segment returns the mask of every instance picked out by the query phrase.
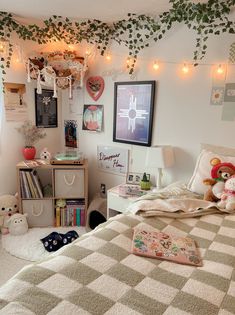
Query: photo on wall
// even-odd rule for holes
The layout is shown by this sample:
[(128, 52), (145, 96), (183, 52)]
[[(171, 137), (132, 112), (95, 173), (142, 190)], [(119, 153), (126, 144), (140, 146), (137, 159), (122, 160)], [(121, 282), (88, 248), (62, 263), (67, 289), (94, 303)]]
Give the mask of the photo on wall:
[(103, 105), (84, 105), (83, 116), (83, 124), (82, 128), (83, 130), (87, 130), (101, 132), (103, 128)]
[(77, 121), (75, 120), (66, 120), (64, 121), (65, 133), (65, 146), (68, 147), (76, 148), (78, 147), (77, 138)]
[(4, 83), (4, 90), (5, 88), (4, 99), (5, 111), (6, 121), (24, 121), (28, 119), (28, 110), (26, 100), (26, 88), (25, 84), (11, 83), (6, 83), (8, 82)]
[(58, 126), (57, 117), (57, 98), (53, 97), (54, 91), (45, 89), (42, 89), (42, 93), (40, 94), (37, 93), (37, 89), (35, 89), (35, 106), (36, 122), (36, 126), (38, 127), (51, 128), (55, 128)]

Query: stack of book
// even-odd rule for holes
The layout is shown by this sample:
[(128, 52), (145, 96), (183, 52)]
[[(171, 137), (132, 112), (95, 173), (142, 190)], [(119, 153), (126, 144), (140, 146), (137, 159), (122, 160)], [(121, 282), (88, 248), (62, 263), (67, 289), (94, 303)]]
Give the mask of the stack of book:
[(32, 170), (20, 170), (19, 175), (20, 184), (21, 190), (21, 194), (22, 198), (43, 198), (42, 187), (41, 183), (36, 170), (34, 170), (30, 169)]
[(56, 224), (55, 222), (56, 227), (65, 226), (85, 226), (85, 200), (83, 199), (70, 199), (66, 200), (66, 206), (64, 207), (56, 207)]

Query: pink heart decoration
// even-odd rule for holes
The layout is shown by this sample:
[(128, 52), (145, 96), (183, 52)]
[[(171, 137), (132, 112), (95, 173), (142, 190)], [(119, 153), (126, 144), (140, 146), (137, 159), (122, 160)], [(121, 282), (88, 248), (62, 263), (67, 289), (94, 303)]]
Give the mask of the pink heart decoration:
[(103, 92), (104, 88), (104, 79), (100, 76), (92, 76), (94, 77), (89, 77), (86, 82), (86, 86), (88, 93), (94, 101), (97, 101), (99, 99)]

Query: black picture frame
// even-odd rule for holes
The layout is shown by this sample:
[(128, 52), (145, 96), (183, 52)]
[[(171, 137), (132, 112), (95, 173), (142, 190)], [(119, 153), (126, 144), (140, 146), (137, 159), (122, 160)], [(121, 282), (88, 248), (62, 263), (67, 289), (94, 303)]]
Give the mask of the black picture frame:
[(58, 127), (57, 106), (57, 98), (53, 98), (54, 90), (42, 89), (42, 93), (40, 94), (37, 93), (37, 89), (35, 89), (35, 117), (36, 123), (35, 123), (37, 127), (50, 128), (54, 128)]
[(114, 87), (114, 107), (113, 130), (113, 141), (144, 146), (151, 146), (152, 132), (153, 119), (156, 81), (130, 81), (128, 82), (115, 82)]

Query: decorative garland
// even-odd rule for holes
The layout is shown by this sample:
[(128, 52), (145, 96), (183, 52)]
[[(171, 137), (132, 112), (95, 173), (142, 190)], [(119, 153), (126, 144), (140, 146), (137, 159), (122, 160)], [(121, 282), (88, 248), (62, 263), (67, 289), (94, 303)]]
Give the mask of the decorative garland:
[(41, 27), (35, 24), (25, 25), (17, 22), (11, 13), (4, 12), (0, 12), (0, 40), (8, 41), (8, 51), (6, 57), (1, 57), (0, 65), (3, 74), (5, 74), (5, 67), (10, 67), (10, 64), (13, 51), (13, 44), (12, 33), (16, 33), (20, 39), (33, 41), (39, 44), (44, 44), (55, 41), (63, 41), (67, 44), (77, 44), (84, 40), (91, 44), (95, 45), (102, 55), (104, 55), (112, 41), (116, 42), (127, 47), (129, 52), (129, 58), (131, 61), (127, 66), (131, 75), (133, 73), (138, 54), (152, 42), (161, 40), (167, 32), (172, 28), (175, 23), (183, 23), (190, 29), (194, 30), (197, 34), (195, 52), (194, 50), (193, 60), (195, 67), (205, 55), (207, 48), (207, 42), (209, 35), (219, 35), (222, 33), (235, 33), (235, 22), (229, 20), (229, 15), (235, 4), (235, 0), (210, 0), (206, 3), (195, 3), (191, 0), (169, 0), (173, 7), (168, 11), (163, 13), (156, 18), (145, 15), (128, 14), (128, 18), (112, 23), (107, 23), (97, 20), (90, 20), (75, 22), (66, 17), (54, 16), (44, 21), (44, 25)]

